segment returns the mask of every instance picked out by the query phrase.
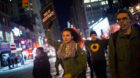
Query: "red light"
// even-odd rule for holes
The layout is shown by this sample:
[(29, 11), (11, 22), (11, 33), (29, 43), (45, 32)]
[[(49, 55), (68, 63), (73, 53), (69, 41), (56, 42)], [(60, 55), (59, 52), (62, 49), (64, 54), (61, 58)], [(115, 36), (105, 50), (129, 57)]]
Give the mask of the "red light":
[(28, 0), (23, 0), (26, 2), (28, 2)]

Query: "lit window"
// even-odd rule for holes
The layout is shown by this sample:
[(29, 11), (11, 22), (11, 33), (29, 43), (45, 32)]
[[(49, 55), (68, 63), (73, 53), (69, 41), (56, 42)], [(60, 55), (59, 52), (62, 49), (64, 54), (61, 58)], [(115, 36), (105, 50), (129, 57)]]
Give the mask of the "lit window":
[(106, 3), (107, 2), (103, 1), (102, 0), (101, 5), (106, 5)]
[(3, 33), (4, 32), (0, 31), (0, 41), (4, 40), (3, 39)]
[(91, 1), (89, 0), (84, 0), (84, 3), (89, 3)]
[(87, 7), (91, 7), (91, 5), (87, 5)]
[(97, 2), (99, 0), (91, 0), (91, 2)]
[(29, 10), (29, 8), (26, 9)]
[(89, 21), (88, 24), (91, 24)]
[(9, 43), (11, 40), (10, 33), (6, 32), (6, 39)]
[(113, 2), (113, 3), (117, 3), (119, 1), (115, 0)]
[(106, 1), (106, 4), (108, 4), (108, 1)]

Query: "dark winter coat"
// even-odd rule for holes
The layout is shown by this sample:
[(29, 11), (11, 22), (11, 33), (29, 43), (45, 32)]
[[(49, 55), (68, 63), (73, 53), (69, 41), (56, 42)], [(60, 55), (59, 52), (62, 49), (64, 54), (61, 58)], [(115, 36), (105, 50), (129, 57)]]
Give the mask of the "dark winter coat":
[(45, 55), (41, 56), (40, 58), (36, 58), (34, 61), (33, 74), (33, 78), (52, 78), (50, 72), (50, 64), (48, 59), (50, 59)]
[(139, 73), (140, 75), (140, 29), (135, 27), (134, 25), (132, 28), (132, 30), (130, 35), (126, 35), (122, 34), (122, 32), (120, 31), (116, 32), (116, 33), (111, 35), (109, 42), (109, 65), (110, 71), (112, 78), (140, 78), (138, 75)]

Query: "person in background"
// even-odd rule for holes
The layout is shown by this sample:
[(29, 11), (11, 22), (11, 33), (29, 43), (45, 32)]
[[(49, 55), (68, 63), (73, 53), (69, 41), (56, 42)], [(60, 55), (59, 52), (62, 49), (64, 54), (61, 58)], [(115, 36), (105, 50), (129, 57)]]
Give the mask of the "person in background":
[(62, 32), (62, 36), (63, 42), (59, 42), (52, 40), (50, 34), (50, 28), (51, 30), (50, 26), (47, 31), (47, 33), (48, 43), (56, 48), (58, 48), (57, 55), (58, 53), (58, 58), (62, 60), (63, 68), (64, 66), (64, 71), (63, 78), (86, 78), (86, 72), (85, 74), (86, 66), (86, 55), (82, 48), (81, 46), (80, 48), (80, 42), (82, 41), (81, 37), (76, 31), (71, 28), (65, 28)]
[[(101, 40), (97, 39), (97, 35), (95, 31), (91, 31), (90, 34), (91, 40), (85, 40), (85, 45), (90, 54), (90, 58), (92, 67), (94, 71), (97, 78), (107, 78), (106, 71), (106, 63), (105, 54), (105, 50), (108, 44), (108, 40), (106, 39)], [(92, 71), (91, 73), (91, 78), (93, 78), (93, 73)]]
[(12, 69), (11, 64), (11, 59), (10, 55), (7, 59), (9, 69)]
[(38, 47), (36, 51), (36, 57), (34, 61), (34, 65), (32, 75), (33, 73), (33, 78), (52, 78), (50, 71), (50, 65), (48, 56), (44, 53), (44, 49), (42, 47)]
[(19, 57), (15, 56), (14, 61), (15, 66), (18, 67), (18, 58)]
[(120, 10), (117, 14), (117, 21), (120, 26), (120, 30), (112, 34), (111, 35), (109, 41), (109, 67), (112, 78), (140, 78), (140, 29), (138, 25), (136, 23), (134, 26), (133, 22), (134, 23), (132, 15), (130, 12), (131, 11), (125, 10)]

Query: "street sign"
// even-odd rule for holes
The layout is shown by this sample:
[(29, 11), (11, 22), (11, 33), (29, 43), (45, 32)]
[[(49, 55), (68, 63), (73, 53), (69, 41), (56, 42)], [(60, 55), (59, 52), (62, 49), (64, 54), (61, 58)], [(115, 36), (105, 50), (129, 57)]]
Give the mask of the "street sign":
[(42, 8), (40, 12), (43, 25), (44, 29), (45, 28), (52, 22), (50, 21), (55, 21), (56, 19), (56, 14), (54, 8), (53, 2), (49, 2), (43, 9)]

